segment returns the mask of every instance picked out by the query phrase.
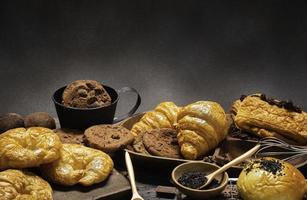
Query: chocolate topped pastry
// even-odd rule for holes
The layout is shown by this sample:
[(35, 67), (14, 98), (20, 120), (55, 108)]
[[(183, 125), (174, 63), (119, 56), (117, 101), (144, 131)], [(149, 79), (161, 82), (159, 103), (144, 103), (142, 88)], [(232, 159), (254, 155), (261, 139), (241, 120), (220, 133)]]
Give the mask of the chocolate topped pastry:
[(117, 151), (117, 150), (125, 148), (126, 146), (130, 144), (134, 141), (134, 137), (130, 132), (129, 130), (121, 126), (115, 125), (110, 125), (104, 124), (106, 125), (96, 125), (89, 128), (85, 130), (84, 134), (85, 136), (85, 141), (87, 145), (93, 148), (99, 149), (105, 152), (109, 152), (109, 153)]
[(252, 95), (244, 96), (239, 100), (235, 101), (232, 106), (232, 110), (235, 126), (241, 130), (253, 133), (260, 137), (276, 137), (281, 139), (289, 143), (302, 144), (302, 145), (307, 144), (307, 113), (295, 106), (289, 101), (286, 102), (268, 98), (263, 94), (254, 94)]
[(80, 108), (91, 108), (107, 106), (111, 104), (111, 98), (110, 96), (102, 85), (98, 81), (92, 80), (76, 80), (67, 86), (64, 91), (62, 97), (63, 101), (62, 103), (66, 106)]

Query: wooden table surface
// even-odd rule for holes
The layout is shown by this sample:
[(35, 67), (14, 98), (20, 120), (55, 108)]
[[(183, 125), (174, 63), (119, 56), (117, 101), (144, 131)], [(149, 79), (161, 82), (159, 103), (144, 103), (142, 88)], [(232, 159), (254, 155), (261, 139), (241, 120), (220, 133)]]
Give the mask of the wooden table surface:
[[(241, 94), (249, 94), (261, 91), (269, 96), (284, 99), (290, 99), (305, 110), (307, 109), (307, 1), (285, 1), (265, 0), (252, 2), (243, 0), (235, 1), (222, 0), (214, 1), (192, 0), (188, 1), (182, 0), (171, 1), (155, 0), (104, 1), (46, 0), (20, 1), (0, 1), (0, 115), (9, 112), (15, 112), (26, 115), (32, 112), (41, 111), (47, 112), (56, 117), (55, 109), (50, 97), (55, 90), (77, 79), (94, 79), (118, 89), (124, 86), (130, 86), (136, 88), (142, 96), (142, 103), (138, 112), (150, 110), (162, 101), (171, 100), (179, 105), (183, 105), (200, 100), (211, 100), (219, 102), (228, 112), (233, 101), (239, 98)], [(142, 171), (142, 166), (136, 173), (141, 194), (147, 199), (157, 199), (153, 191), (158, 184), (169, 184), (167, 176), (163, 177), (150, 171)], [(135, 100), (135, 96), (125, 95), (120, 98), (117, 115), (127, 112)]]

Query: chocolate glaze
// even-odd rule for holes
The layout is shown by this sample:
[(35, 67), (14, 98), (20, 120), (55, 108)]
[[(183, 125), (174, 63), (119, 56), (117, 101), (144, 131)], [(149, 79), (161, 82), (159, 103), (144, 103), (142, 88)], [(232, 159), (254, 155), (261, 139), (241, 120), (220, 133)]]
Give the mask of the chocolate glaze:
[[(285, 101), (281, 101), (276, 99), (266, 97), (266, 95), (265, 94), (262, 94), (258, 95), (250, 95), (253, 97), (258, 97), (262, 100), (265, 101), (271, 105), (275, 105), (280, 108), (283, 108), (291, 112), (293, 112), (302, 113), (302, 109), (299, 107), (292, 104), (294, 103), (290, 100)], [(240, 100), (243, 101), (247, 96), (245, 95), (241, 95)]]

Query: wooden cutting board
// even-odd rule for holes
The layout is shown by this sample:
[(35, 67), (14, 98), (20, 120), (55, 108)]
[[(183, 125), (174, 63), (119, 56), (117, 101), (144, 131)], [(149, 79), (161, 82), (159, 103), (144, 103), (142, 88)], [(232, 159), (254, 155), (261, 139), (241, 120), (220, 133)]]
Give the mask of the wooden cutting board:
[(114, 169), (108, 180), (98, 184), (88, 187), (83, 186), (79, 185), (68, 187), (56, 185), (51, 185), (54, 191), (53, 196), (54, 200), (109, 200), (122, 199), (131, 193), (130, 191), (131, 189), (130, 184), (126, 178), (116, 170)]

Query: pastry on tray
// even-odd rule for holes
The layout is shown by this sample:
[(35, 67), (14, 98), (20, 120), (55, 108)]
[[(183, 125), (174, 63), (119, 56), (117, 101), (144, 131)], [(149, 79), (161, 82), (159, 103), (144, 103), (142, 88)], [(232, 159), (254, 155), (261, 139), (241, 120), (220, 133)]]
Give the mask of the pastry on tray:
[(80, 108), (93, 108), (107, 106), (111, 104), (111, 98), (110, 96), (105, 89), (102, 84), (97, 81), (93, 80), (76, 80), (67, 86), (64, 91), (62, 96), (63, 102), (65, 106)]
[(177, 121), (177, 116), (179, 109), (173, 102), (162, 102), (152, 111), (147, 112), (141, 119), (141, 120), (134, 125), (131, 130), (132, 134), (136, 136), (140, 133), (154, 129), (159, 128), (172, 128), (174, 123)]
[(23, 128), (19, 128), (11, 129), (5, 132), (0, 135), (0, 169), (17, 168), (21, 168), (34, 167), (38, 166), (42, 164), (49, 163), (54, 161), (60, 157), (60, 151), (62, 144), (59, 138), (51, 129), (39, 127), (32, 127), (27, 129)]
[(0, 172), (0, 199), (3, 200), (52, 200), (52, 189), (49, 184), (49, 183), (44, 180), (38, 176), (26, 171), (17, 170), (9, 169), (4, 171)]
[(199, 101), (188, 105), (182, 108), (179, 112), (177, 118), (177, 122), (176, 126), (179, 131), (178, 136), (178, 141), (181, 148), (181, 152), (183, 156), (187, 159), (195, 159), (206, 154), (211, 150), (217, 147), (218, 144), (226, 137), (228, 128), (228, 124), (227, 120), (226, 115), (223, 109), (218, 103), (210, 101)]
[(307, 185), (304, 177), (302, 173), (292, 165), (288, 163), (274, 158), (263, 158), (255, 160), (246, 166), (240, 174), (237, 182), (237, 186), (240, 196), (245, 200), (302, 200), (307, 189)]
[(105, 152), (111, 153), (124, 148), (128, 145), (132, 143), (134, 139), (134, 137), (129, 130), (121, 126), (117, 125), (112, 125), (104, 124), (102, 125), (96, 125), (92, 126), (85, 130), (84, 134), (85, 136), (85, 141), (87, 145), (93, 148), (99, 149)]
[(42, 175), (52, 182), (63, 185), (74, 185), (79, 183), (84, 186), (88, 186), (104, 181), (109, 175), (112, 171), (113, 167), (113, 162), (111, 158), (105, 153), (99, 150), (94, 149), (80, 145), (76, 144), (63, 144), (60, 154), (60, 158), (54, 162), (41, 166)]
[(70, 129), (60, 128), (61, 129), (57, 129), (53, 130), (59, 137), (62, 143), (64, 143), (79, 144), (84, 145), (84, 132), (82, 131)]
[(145, 133), (143, 137), (143, 142), (146, 149), (153, 155), (172, 158), (181, 158), (180, 148), (178, 144), (177, 137), (177, 131), (174, 129), (167, 128), (164, 128), (160, 129), (154, 129), (150, 131)]
[(186, 159), (194, 160), (206, 154), (217, 146), (226, 136), (229, 125), (224, 110), (218, 103), (210, 101), (199, 101), (183, 107), (178, 107), (172, 102), (165, 102), (161, 103), (152, 111), (147, 112), (140, 120), (140, 121), (134, 124), (131, 131), (134, 135), (143, 134), (152, 130), (166, 128), (176, 129), (178, 133), (177, 137), (180, 148), (181, 155)]
[(257, 135), (261, 137), (267, 137), (272, 136), (280, 138), (293, 143), (302, 144), (302, 145), (307, 144), (307, 113), (304, 112), (290, 102), (279, 101), (274, 99), (266, 98), (266, 96), (262, 94), (253, 94), (255, 95), (244, 96), (239, 100), (235, 101), (232, 107), (233, 116), (235, 125), (240, 129)]

